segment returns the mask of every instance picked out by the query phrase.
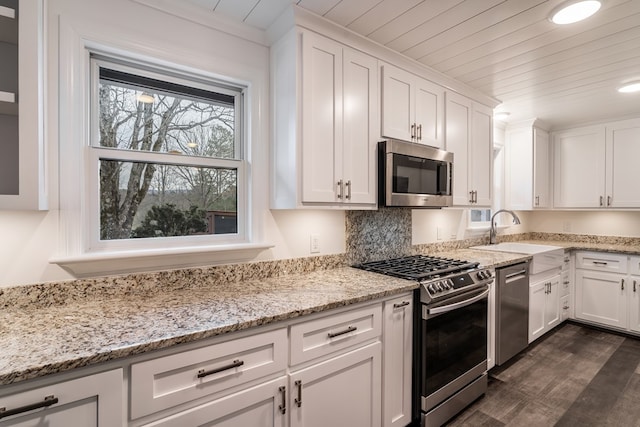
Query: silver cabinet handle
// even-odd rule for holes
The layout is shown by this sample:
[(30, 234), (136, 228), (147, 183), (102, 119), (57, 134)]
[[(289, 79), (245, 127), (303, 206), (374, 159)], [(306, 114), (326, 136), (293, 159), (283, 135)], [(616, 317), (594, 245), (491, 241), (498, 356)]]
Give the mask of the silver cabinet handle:
[(297, 380), (294, 385), (298, 387), (298, 394), (297, 398), (294, 399), (294, 403), (298, 406), (296, 407), (301, 407), (302, 403), (302, 382), (301, 380)]
[(422, 125), (420, 125), (422, 124), (418, 125), (418, 133), (417, 140), (422, 140)]
[(538, 206), (539, 206), (539, 196), (535, 196), (535, 205)]
[(593, 264), (597, 265), (601, 265), (604, 266), (608, 265), (608, 263), (603, 261), (593, 261)]
[(470, 203), (473, 203), (473, 191), (470, 191), (469, 194), (470, 195), (469, 200)]
[(603, 196), (600, 196), (599, 199), (599, 205), (602, 206), (604, 205)]
[(333, 333), (328, 333), (328, 338), (333, 338), (352, 332), (357, 330), (357, 327), (355, 326), (349, 326), (348, 328), (342, 331)]
[(607, 196), (607, 206), (611, 206), (611, 196)]
[(416, 139), (416, 125), (414, 122), (411, 126), (411, 140)]
[(278, 406), (281, 413), (282, 414), (286, 414), (286, 387), (284, 386), (280, 386), (278, 390), (279, 390), (280, 394), (281, 392), (282, 404)]
[(342, 199), (343, 198), (344, 190), (344, 183), (342, 179), (337, 182), (338, 192), (338, 196), (337, 194), (338, 199)]
[(58, 403), (59, 399), (54, 396), (55, 395), (45, 396), (44, 400), (36, 403), (30, 404), (12, 409), (7, 409), (4, 407), (0, 408), (0, 419), (8, 417), (30, 411), (37, 409), (44, 408), (51, 406)]
[(621, 279), (621, 290), (624, 290), (624, 284), (625, 280), (623, 279)]
[(633, 291), (635, 294), (636, 290), (636, 280), (634, 280), (633, 283)]
[(347, 194), (346, 195), (346, 200), (351, 200), (351, 189), (352, 185), (351, 180), (348, 180), (346, 183)]
[(393, 306), (394, 309), (405, 307), (409, 305), (411, 303), (408, 301), (404, 301), (400, 303), (394, 303)]
[(207, 371), (203, 370), (199, 370), (197, 376), (197, 378), (203, 378), (207, 376), (227, 370), (238, 367), (244, 365), (244, 361), (240, 360), (234, 360), (233, 362), (227, 365)]

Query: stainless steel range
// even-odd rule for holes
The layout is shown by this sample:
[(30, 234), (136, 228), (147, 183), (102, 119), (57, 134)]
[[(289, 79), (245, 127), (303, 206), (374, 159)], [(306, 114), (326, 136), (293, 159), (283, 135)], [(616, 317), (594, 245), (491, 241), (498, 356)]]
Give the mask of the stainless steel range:
[(476, 399), (485, 393), (487, 386), (487, 333), (488, 297), (493, 277), (492, 271), (478, 267), (478, 263), (445, 258), (418, 255), (360, 264), (355, 267), (383, 274), (417, 281), (421, 284), (417, 297), (421, 302), (415, 306), (420, 310), (416, 314), (416, 329), (414, 368), (419, 400), (421, 426), (440, 426)]

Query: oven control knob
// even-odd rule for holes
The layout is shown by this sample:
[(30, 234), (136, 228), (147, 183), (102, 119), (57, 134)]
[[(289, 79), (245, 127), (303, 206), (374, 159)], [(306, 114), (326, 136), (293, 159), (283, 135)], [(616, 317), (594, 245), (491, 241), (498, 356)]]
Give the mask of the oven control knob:
[(442, 292), (444, 290), (441, 284), (442, 283), (435, 283), (435, 286), (438, 292)]
[(432, 294), (438, 293), (437, 292), (437, 291), (435, 287), (434, 288), (434, 284), (429, 284), (427, 287), (429, 292)]
[(451, 288), (451, 286), (447, 280), (446, 280), (442, 282), (442, 284), (445, 290), (450, 290)]

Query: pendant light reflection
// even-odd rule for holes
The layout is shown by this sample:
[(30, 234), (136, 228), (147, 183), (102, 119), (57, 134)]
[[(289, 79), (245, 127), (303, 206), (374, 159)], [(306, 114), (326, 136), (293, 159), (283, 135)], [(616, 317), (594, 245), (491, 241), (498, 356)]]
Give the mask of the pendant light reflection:
[(549, 20), (555, 24), (564, 25), (581, 21), (595, 14), (601, 8), (601, 1), (597, 0), (586, 0), (580, 1), (573, 0), (561, 3), (558, 7), (554, 8), (549, 16)]
[(151, 104), (154, 103), (154, 97), (153, 95), (146, 92), (143, 92), (137, 95), (137, 101), (143, 103), (147, 104)]

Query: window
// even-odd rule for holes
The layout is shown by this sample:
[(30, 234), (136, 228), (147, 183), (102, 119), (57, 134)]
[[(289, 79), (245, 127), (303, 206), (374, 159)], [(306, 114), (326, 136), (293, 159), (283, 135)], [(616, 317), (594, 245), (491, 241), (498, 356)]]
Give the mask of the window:
[(243, 90), (191, 76), (177, 74), (167, 70), (153, 69), (95, 56), (91, 59), (92, 107), (91, 136), (89, 151), (89, 171), (92, 180), (87, 212), (90, 218), (92, 236), (90, 244), (92, 248), (169, 246), (189, 243), (236, 242), (245, 239), (247, 221), (243, 132)]

